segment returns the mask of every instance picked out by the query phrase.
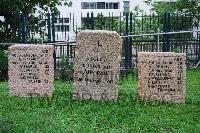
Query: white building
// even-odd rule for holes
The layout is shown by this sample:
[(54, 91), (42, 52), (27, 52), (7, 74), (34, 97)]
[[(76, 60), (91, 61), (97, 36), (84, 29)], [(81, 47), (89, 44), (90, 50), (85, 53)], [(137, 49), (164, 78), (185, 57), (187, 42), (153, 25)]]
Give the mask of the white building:
[(109, 15), (115, 17), (120, 17), (120, 12), (122, 16), (123, 14), (123, 12), (126, 11), (132, 11), (135, 6), (139, 5), (141, 9), (145, 10), (150, 10), (150, 7), (147, 6), (143, 1), (144, 0), (73, 0), (72, 2), (72, 6), (70, 7), (64, 6), (65, 1), (64, 0), (60, 0), (60, 1), (63, 6), (59, 6), (58, 8), (60, 12), (60, 17), (65, 19), (63, 19), (57, 20), (55, 24), (56, 38), (57, 41), (62, 41), (66, 40), (66, 35), (63, 34), (62, 26), (63, 24), (67, 31), (67, 40), (74, 40), (76, 35), (75, 32), (78, 28), (79, 30), (81, 26), (81, 24), (87, 16), (87, 13), (91, 14), (93, 12), (95, 18), (98, 15), (96, 14), (101, 14), (101, 12), (104, 17), (109, 17)]
[[(71, 0), (72, 2), (72, 6), (70, 7), (63, 5), (67, 1), (63, 0), (60, 0), (62, 6), (59, 6), (58, 8), (60, 12), (60, 17), (65, 19), (59, 19), (55, 22), (56, 40), (57, 41), (75, 40), (76, 33), (75, 32), (80, 29), (81, 25), (81, 24), (85, 19), (87, 17), (87, 13), (91, 14), (93, 12), (95, 18), (97, 14), (101, 14), (101, 12), (104, 17), (108, 17), (112, 15), (114, 17), (120, 17), (120, 12), (122, 16), (124, 11), (133, 11), (133, 10), (137, 5), (142, 10), (148, 14), (149, 12), (150, 14), (150, 10), (152, 7), (147, 5), (144, 1), (145, 0)], [(156, 2), (163, 1), (168, 2), (177, 1), (175, 0), (155, 0), (152, 2)], [(63, 33), (63, 29), (67, 32)]]

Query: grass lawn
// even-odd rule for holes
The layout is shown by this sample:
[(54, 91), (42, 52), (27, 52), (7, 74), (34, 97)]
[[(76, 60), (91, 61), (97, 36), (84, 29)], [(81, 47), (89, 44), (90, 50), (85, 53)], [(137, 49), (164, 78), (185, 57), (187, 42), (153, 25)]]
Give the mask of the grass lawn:
[(8, 86), (7, 82), (0, 83), (0, 132), (15, 132), (20, 133), (24, 132), (28, 133), (43, 132), (52, 132), (56, 133), (65, 132), (200, 132), (200, 69), (187, 70), (187, 89), (186, 104), (178, 104), (155, 102), (143, 102), (137, 99), (137, 82), (133, 75), (129, 75), (128, 77), (122, 78), (119, 83), (119, 96), (117, 101), (104, 102), (86, 101), (80, 101), (72, 100), (72, 82), (68, 82), (56, 81), (54, 95), (52, 99), (42, 98), (28, 98), (10, 97), (8, 94)]

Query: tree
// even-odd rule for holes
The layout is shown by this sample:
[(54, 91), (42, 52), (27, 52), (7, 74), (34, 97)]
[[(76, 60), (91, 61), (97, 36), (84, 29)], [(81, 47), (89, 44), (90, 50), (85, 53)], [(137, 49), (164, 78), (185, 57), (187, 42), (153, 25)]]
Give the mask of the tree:
[(192, 15), (196, 17), (199, 16), (200, 10), (200, 0), (178, 0), (175, 2), (163, 2), (165, 1), (157, 2), (153, 2), (153, 0), (145, 0), (145, 2), (149, 5), (153, 6), (153, 9), (152, 10), (158, 13), (168, 12), (177, 13), (188, 14)]
[[(5, 20), (4, 27), (5, 28), (4, 33), (4, 37), (7, 38), (12, 38), (15, 36), (16, 30), (16, 24), (17, 14), (22, 13), (24, 13), (27, 19), (32, 21), (35, 22), (34, 19), (37, 22), (38, 17), (35, 16), (36, 11), (38, 14), (39, 15), (49, 12), (53, 13), (58, 14), (58, 11), (57, 6), (61, 4), (59, 1), (60, 0), (0, 0), (0, 16), (4, 16)], [(71, 6), (72, 4), (73, 3), (67, 0), (66, 0), (64, 4), (65, 5)]]
[[(176, 28), (173, 30), (180, 29), (178, 30), (190, 29), (194, 27), (198, 27), (200, 25), (199, 23), (200, 15), (199, 17), (200, 11), (200, 0), (178, 0), (175, 2), (153, 2), (153, 0), (146, 0), (145, 2), (150, 5), (154, 7), (153, 8), (152, 10), (158, 14), (160, 14), (168, 12), (172, 14), (171, 17), (171, 23), (176, 25)], [(176, 20), (180, 19), (179, 20), (179, 21)]]
[(114, 29), (113, 30), (118, 32), (119, 26), (118, 22), (118, 18), (117, 17), (113, 17), (111, 13), (109, 17), (105, 17), (101, 14), (103, 13), (99, 14), (101, 13), (97, 14), (97, 17), (95, 17), (94, 25), (95, 29), (99, 30), (103, 29), (110, 30)]

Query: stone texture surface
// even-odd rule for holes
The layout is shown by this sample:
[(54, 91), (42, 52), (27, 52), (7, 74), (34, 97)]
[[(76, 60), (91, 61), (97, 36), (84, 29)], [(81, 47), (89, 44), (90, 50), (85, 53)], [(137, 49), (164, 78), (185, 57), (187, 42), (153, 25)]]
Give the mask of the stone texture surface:
[(43, 45), (17, 44), (12, 46), (8, 48), (8, 53), (9, 73), (8, 71), (9, 79), (9, 94), (15, 96), (29, 97), (30, 96), (51, 96), (53, 91), (54, 71), (54, 62), (53, 57), (54, 47), (50, 45)]
[(156, 100), (172, 102), (180, 103), (184, 103), (185, 101), (186, 85), (185, 87), (186, 73), (186, 67), (185, 62), (186, 58), (185, 54), (181, 53), (162, 52), (140, 52), (142, 53), (138, 53), (138, 76), (139, 80), (138, 84), (139, 88), (138, 89), (138, 93), (140, 98), (146, 100)]
[(116, 32), (104, 31), (93, 31), (87, 30), (80, 33), (77, 38), (77, 46), (75, 56), (74, 77), (74, 81), (73, 98), (76, 99), (86, 100), (89, 99), (104, 101), (105, 100), (115, 100), (117, 97), (117, 82), (119, 77), (120, 67), (120, 61), (122, 45), (122, 41), (120, 37)]

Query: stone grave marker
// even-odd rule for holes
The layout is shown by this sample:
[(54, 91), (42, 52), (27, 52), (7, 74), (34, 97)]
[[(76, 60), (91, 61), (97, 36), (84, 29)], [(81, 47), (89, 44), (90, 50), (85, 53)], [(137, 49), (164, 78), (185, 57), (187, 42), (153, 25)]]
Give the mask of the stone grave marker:
[(139, 88), (138, 89), (138, 93), (140, 98), (146, 100), (156, 100), (173, 102), (180, 103), (184, 103), (185, 101), (186, 85), (185, 87), (186, 73), (186, 67), (185, 62), (186, 58), (185, 54), (181, 53), (165, 52), (142, 52), (138, 53), (138, 76), (139, 80), (138, 84)]
[(75, 55), (74, 77), (74, 81), (73, 98), (76, 99), (86, 100), (89, 99), (104, 101), (105, 100), (115, 100), (117, 97), (117, 82), (119, 77), (120, 67), (120, 61), (122, 45), (122, 41), (120, 37), (116, 32), (106, 31), (93, 31), (87, 30), (80, 33), (77, 38), (77, 47)]
[(10, 46), (8, 50), (8, 59), (9, 69), (8, 73), (9, 77), (9, 94), (15, 96), (29, 97), (30, 96), (52, 96), (53, 89), (54, 73), (54, 60), (53, 58), (54, 46), (49, 45), (45, 45), (15, 44), (17, 45)]

